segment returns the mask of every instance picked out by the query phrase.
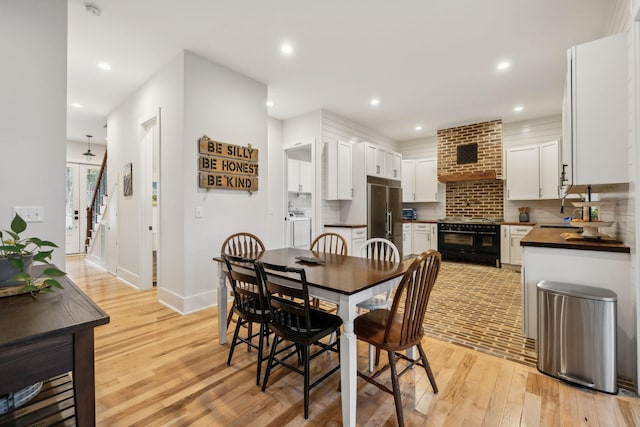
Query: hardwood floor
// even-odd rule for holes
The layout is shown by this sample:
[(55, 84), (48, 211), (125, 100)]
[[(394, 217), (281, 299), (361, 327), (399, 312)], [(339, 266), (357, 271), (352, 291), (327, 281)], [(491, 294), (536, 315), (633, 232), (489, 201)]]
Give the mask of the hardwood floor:
[[(339, 426), (341, 422), (339, 375), (335, 375), (311, 392), (309, 421), (303, 418), (302, 378), (288, 370), (276, 368), (264, 394), (255, 383), (255, 351), (249, 352), (238, 346), (232, 366), (227, 366), (228, 345), (218, 345), (216, 308), (182, 316), (158, 303), (155, 289), (142, 292), (129, 287), (79, 257), (68, 257), (67, 271), (72, 279), (111, 316), (111, 323), (97, 328), (95, 347), (97, 424), (103, 426), (280, 426), (284, 425)], [(415, 369), (400, 379), (406, 426), (550, 426), (586, 425), (595, 426), (640, 426), (640, 399), (634, 396), (615, 396), (579, 389), (539, 373), (536, 369), (451, 344), (425, 337), (424, 346), (441, 392), (434, 396), (423, 369)], [(397, 426), (393, 397), (362, 381), (358, 382), (358, 423), (362, 426)], [(359, 369), (367, 369), (367, 346), (359, 342)]]

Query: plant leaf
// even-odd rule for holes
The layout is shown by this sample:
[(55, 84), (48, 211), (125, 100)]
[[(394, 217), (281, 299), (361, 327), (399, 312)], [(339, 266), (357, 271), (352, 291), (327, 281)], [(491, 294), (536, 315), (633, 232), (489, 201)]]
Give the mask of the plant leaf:
[(58, 248), (58, 245), (50, 241), (42, 240), (40, 240), (40, 242), (39, 246), (43, 246), (50, 247)]
[(30, 292), (32, 293), (39, 290), (39, 288), (33, 284), (27, 284), (20, 290), (23, 292)]
[(16, 269), (20, 270), (21, 272), (24, 268), (24, 262), (22, 258), (14, 257), (8, 257), (7, 259), (10, 265)]
[(17, 214), (16, 213), (11, 223), (11, 229), (13, 232), (18, 234), (26, 230), (27, 226), (27, 223)]
[(43, 275), (55, 277), (58, 277), (66, 275), (66, 272), (59, 270), (60, 269), (49, 267), (51, 268), (46, 268), (43, 273)]
[(33, 260), (36, 261), (45, 261), (51, 257), (53, 250), (49, 250), (51, 251), (42, 251), (37, 253), (33, 256)]
[(20, 282), (27, 283), (31, 281), (31, 275), (23, 272), (21, 272), (16, 274), (9, 279), (9, 281), (15, 281)]
[(53, 279), (47, 279), (43, 282), (45, 286), (49, 287), (53, 287), (61, 289), (63, 289), (63, 286), (57, 281)]
[(16, 241), (18, 241), (20, 238), (19, 234), (16, 233), (10, 230), (4, 230)]

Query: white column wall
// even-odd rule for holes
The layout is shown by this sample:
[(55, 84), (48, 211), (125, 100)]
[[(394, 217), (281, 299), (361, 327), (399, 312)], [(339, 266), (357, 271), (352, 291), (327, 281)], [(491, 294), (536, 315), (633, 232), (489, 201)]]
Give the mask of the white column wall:
[[(184, 219), (182, 208), (183, 200), (183, 132), (184, 110), (183, 105), (184, 57), (182, 53), (110, 114), (108, 118), (108, 193), (117, 208), (117, 217), (110, 216), (109, 245), (108, 253), (109, 265), (116, 265), (114, 273), (136, 287), (140, 284), (140, 236), (146, 226), (140, 214), (143, 179), (141, 175), (141, 123), (158, 114), (161, 108), (160, 126), (161, 130), (161, 156), (160, 221), (162, 257), (159, 274), (162, 280), (161, 287), (166, 286), (172, 295), (184, 295), (183, 257), (184, 233), (182, 226)], [(122, 188), (122, 170), (126, 163), (132, 163), (133, 195), (124, 198)], [(164, 293), (159, 288), (160, 299)]]
[(2, 65), (0, 73), (0, 156), (2, 163), (0, 170), (1, 193), (0, 202), (0, 229), (9, 229), (14, 206), (44, 206), (45, 221), (36, 223), (29, 223), (25, 237), (36, 236), (57, 243), (61, 249), (54, 251), (53, 262), (64, 269), (65, 220), (64, 215), (65, 204), (67, 69), (67, 0), (3, 0), (0, 9), (0, 51), (2, 55)]
[[(221, 245), (227, 236), (235, 232), (245, 231), (261, 236), (268, 236), (267, 202), (268, 184), (267, 112), (266, 108), (267, 86), (222, 66), (210, 62), (189, 52), (185, 52), (185, 106), (182, 168), (184, 173), (182, 191), (184, 195), (183, 206), (174, 206), (182, 210), (184, 221), (184, 300), (183, 312), (193, 311), (214, 304), (216, 300), (218, 266), (211, 257), (219, 255)], [(246, 191), (224, 190), (208, 190), (198, 188), (198, 139), (204, 135), (218, 141), (243, 146), (250, 144), (259, 150), (259, 190), (250, 194)], [(160, 228), (162, 251), (172, 243), (164, 239), (164, 228)], [(195, 206), (203, 207), (203, 218), (195, 218)], [(161, 180), (164, 186), (165, 178), (163, 169)]]

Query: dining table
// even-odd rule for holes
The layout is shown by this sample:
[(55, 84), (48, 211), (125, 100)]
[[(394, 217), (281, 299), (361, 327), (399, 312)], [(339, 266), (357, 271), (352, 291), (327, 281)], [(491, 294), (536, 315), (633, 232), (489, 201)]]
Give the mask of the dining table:
[[(394, 262), (319, 252), (296, 248), (271, 249), (257, 254), (244, 254), (245, 257), (257, 259), (266, 263), (299, 267), (304, 267), (310, 296), (329, 302), (337, 304), (337, 313), (343, 321), (343, 331), (340, 336), (340, 358), (342, 421), (343, 426), (356, 426), (357, 388), (357, 338), (354, 332), (354, 319), (358, 315), (356, 305), (360, 302), (396, 287), (411, 264), (411, 259), (399, 262)], [(220, 263), (219, 274), (218, 305), (219, 343), (224, 344), (227, 338), (227, 315), (226, 311), (228, 295), (226, 267), (221, 256), (213, 258)]]

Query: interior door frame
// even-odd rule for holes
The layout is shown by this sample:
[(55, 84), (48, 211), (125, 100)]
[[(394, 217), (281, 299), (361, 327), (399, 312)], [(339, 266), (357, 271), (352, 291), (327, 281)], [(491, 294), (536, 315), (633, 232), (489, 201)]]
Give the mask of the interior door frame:
[[(153, 146), (157, 143), (159, 153), (160, 141), (160, 108), (156, 113), (139, 122), (140, 175), (142, 183), (142, 189), (139, 201), (139, 220), (140, 228), (139, 232), (140, 244), (139, 250), (140, 270), (139, 289), (151, 289), (153, 285), (153, 233), (151, 229), (153, 215), (151, 202), (152, 196)], [(157, 254), (157, 284), (160, 285), (161, 281), (160, 269), (161, 249), (160, 239), (159, 238)], [(160, 184), (158, 184), (157, 204), (159, 218), (161, 211)], [(160, 182), (160, 162), (158, 158), (158, 182)], [(158, 220), (158, 235), (160, 232)]]
[[(285, 215), (288, 215), (288, 152), (291, 150), (300, 149), (306, 146), (310, 146), (311, 156), (311, 186), (312, 190), (311, 201), (311, 234), (312, 238), (318, 234), (317, 229), (318, 218), (320, 218), (317, 211), (319, 204), (317, 203), (318, 193), (317, 183), (320, 181), (316, 179), (318, 174), (317, 169), (317, 146), (315, 137), (302, 138), (292, 144), (283, 145), (283, 162), (284, 168), (283, 202)], [(290, 222), (285, 218), (284, 237), (284, 243), (286, 246), (291, 230)]]

